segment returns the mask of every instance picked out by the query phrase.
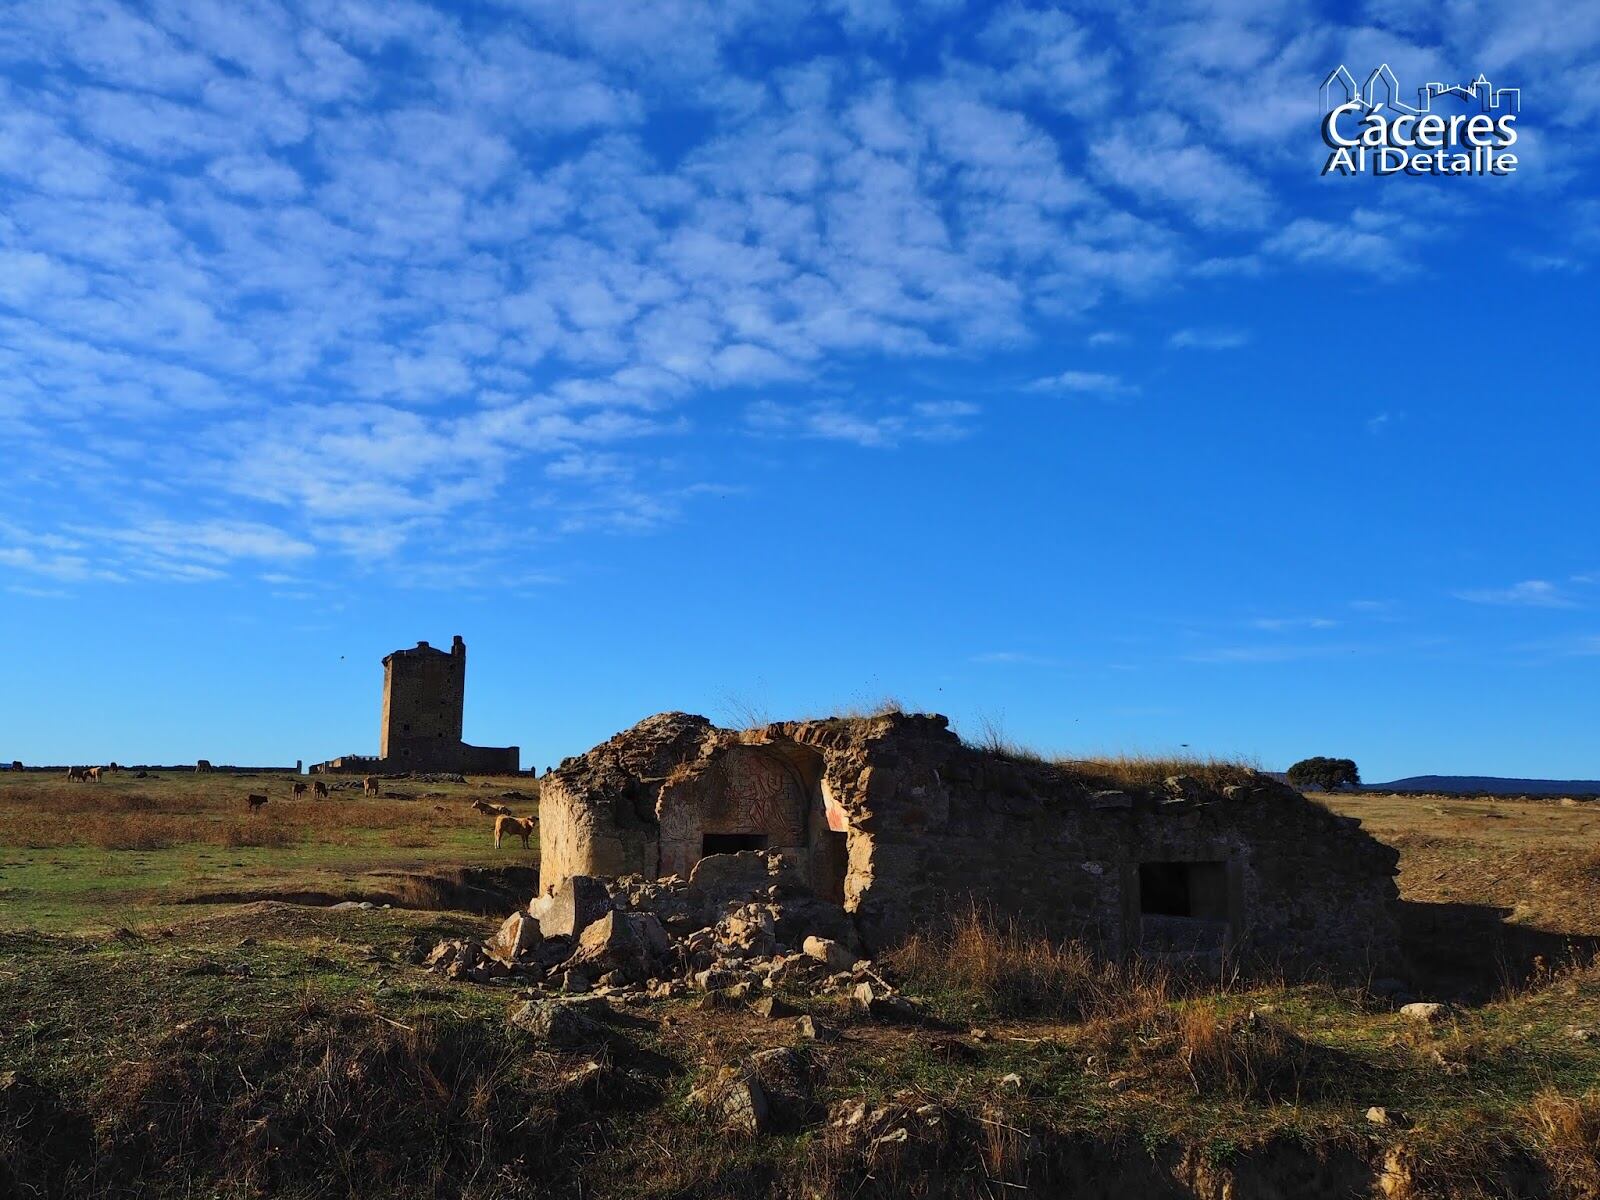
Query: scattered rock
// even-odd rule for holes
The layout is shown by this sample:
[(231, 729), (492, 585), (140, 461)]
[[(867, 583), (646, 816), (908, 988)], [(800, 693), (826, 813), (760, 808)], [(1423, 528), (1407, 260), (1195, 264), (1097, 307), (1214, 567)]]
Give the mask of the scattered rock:
[(822, 1043), (828, 1043), (838, 1040), (838, 1032), (807, 1014), (797, 1017), (795, 1023), (796, 1031), (800, 1037)]
[(859, 1011), (878, 1019), (906, 1022), (918, 1021), (921, 1015), (917, 1007), (904, 997), (891, 994), (881, 987), (876, 987), (870, 982), (862, 981), (856, 985), (851, 994), (852, 1006)]
[(1430, 1023), (1437, 1022), (1444, 1019), (1448, 1014), (1447, 1006), (1441, 1003), (1433, 1002), (1413, 1002), (1403, 1005), (1399, 1010), (1400, 1015), (1413, 1020)]
[(777, 996), (769, 993), (762, 996), (755, 1000), (751, 1007), (752, 1011), (759, 1016), (770, 1019), (776, 1019), (790, 1017), (796, 1015), (796, 1010), (789, 1004)]
[(824, 964), (833, 972), (848, 972), (856, 961), (855, 955), (845, 947), (831, 939), (813, 936), (807, 936), (801, 946), (804, 954)]
[(590, 1006), (604, 1006), (604, 1001), (567, 1002), (556, 1000), (525, 1001), (512, 1015), (511, 1021), (515, 1025), (557, 1047), (572, 1047), (595, 1043), (605, 1039), (605, 1028), (589, 1013), (602, 1010)]

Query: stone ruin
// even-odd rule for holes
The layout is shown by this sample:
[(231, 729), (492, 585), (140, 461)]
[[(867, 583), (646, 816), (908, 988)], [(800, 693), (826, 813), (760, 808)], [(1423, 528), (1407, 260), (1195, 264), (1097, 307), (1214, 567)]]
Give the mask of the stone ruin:
[(1396, 957), (1397, 853), (1343, 818), (1264, 775), (1240, 769), (1234, 782), (1214, 789), (1189, 776), (1174, 776), (1153, 787), (1114, 786), (1084, 769), (1003, 755), (961, 743), (942, 716), (903, 714), (782, 722), (742, 731), (717, 728), (703, 717), (664, 712), (559, 767), (541, 780), (541, 891), (529, 911), (568, 901), (576, 878), (612, 910), (659, 918), (669, 938), (657, 939), (649, 923), (625, 936), (650, 948), (637, 970), (658, 972), (677, 938), (703, 931), (703, 947), (679, 959), (678, 975), (707, 969), (730, 932), (715, 923), (744, 905), (777, 947), (798, 955), (808, 934), (869, 953), (892, 945), (914, 929), (931, 929), (971, 905), (1054, 936), (1081, 939), (1110, 956), (1219, 957), (1354, 976), (1378, 969)]
[(801, 1037), (828, 1040), (836, 1031), (783, 1005), (782, 990), (846, 994), (857, 1009), (881, 1020), (921, 1022), (925, 1016), (871, 956), (914, 930), (931, 930), (973, 904), (1049, 935), (1082, 939), (1109, 955), (1136, 953), (1215, 971), (1227, 961), (1358, 977), (1378, 973), (1395, 959), (1396, 853), (1295, 790), (1243, 769), (1217, 791), (1181, 775), (1152, 787), (1114, 789), (1072, 767), (1017, 759), (963, 745), (941, 717), (902, 715), (780, 723), (748, 731), (720, 730), (701, 717), (669, 712), (648, 719), (543, 778), (541, 892), (485, 942), (446, 939), (426, 956), (426, 966), (456, 979), (521, 986), (524, 1000), (511, 1019), (550, 1044), (579, 1047), (601, 1039), (611, 1004), (637, 1005), (698, 991), (708, 1005), (748, 1005), (763, 1016), (792, 1018)]

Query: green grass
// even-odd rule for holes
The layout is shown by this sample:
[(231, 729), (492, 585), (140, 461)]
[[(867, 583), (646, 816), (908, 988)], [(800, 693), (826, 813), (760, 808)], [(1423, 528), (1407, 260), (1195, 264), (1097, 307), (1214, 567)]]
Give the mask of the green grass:
[[(241, 1180), (287, 1195), (317, 1195), (343, 1154), (372, 1174), (356, 1193), (419, 1195), (563, 1194), (625, 1197), (754, 1196), (823, 1168), (858, 1186), (825, 1124), (756, 1140), (731, 1140), (683, 1101), (722, 1064), (792, 1038), (785, 1028), (737, 1010), (701, 1010), (688, 1001), (652, 1005), (627, 1024), (604, 1055), (635, 1081), (633, 1097), (585, 1109), (560, 1093), (561, 1080), (595, 1052), (550, 1052), (506, 1024), (514, 990), (446, 981), (413, 965), (417, 952), (441, 936), (484, 935), (494, 920), (436, 913), (252, 905), (147, 933), (96, 937), (0, 934), (0, 1058), (109, 1130), (144, 1131), (141, 1185), (151, 1194), (257, 1194)], [(1010, 1017), (985, 1022), (987, 1037), (975, 1041), (954, 994), (933, 1004), (945, 1027), (911, 1028), (869, 1022), (834, 997), (793, 994), (790, 1001), (844, 1030), (844, 1041), (815, 1048), (817, 1111), (858, 1096), (878, 1105), (938, 1105), (958, 1122), (960, 1155), (983, 1153), (984, 1120), (1027, 1132), (1027, 1155), (1046, 1156), (1088, 1144), (1122, 1156), (1191, 1145), (1218, 1167), (1272, 1144), (1380, 1146), (1401, 1135), (1439, 1163), (1456, 1162), (1477, 1143), (1540, 1152), (1532, 1111), (1539, 1095), (1581, 1096), (1600, 1085), (1600, 1047), (1567, 1036), (1569, 1025), (1600, 1026), (1600, 976), (1577, 971), (1429, 1030), (1363, 1003), (1355, 992), (1309, 985), (1188, 994), (1124, 1024), (1110, 1004), (1091, 1021)], [(1290, 1030), (1328, 1070), (1308, 1074), (1305, 1090), (1269, 1098), (1212, 1087), (1198, 1093), (1172, 1040), (1184, 1013), (1195, 1010), (1225, 1022), (1255, 1010)], [(308, 1111), (327, 1112), (338, 1145), (314, 1131), (296, 1164), (230, 1140), (259, 1127), (295, 1129)], [(1412, 1129), (1375, 1131), (1362, 1115), (1374, 1103), (1404, 1114)], [(534, 1122), (510, 1139), (501, 1123)], [(1023, 1085), (1012, 1091), (999, 1082), (1014, 1072)]]
[[(821, 1197), (910, 1195), (937, 1170), (955, 1196), (1038, 1193), (1099, 1163), (1172, 1163), (1187, 1154), (1213, 1172), (1294, 1146), (1376, 1162), (1402, 1140), (1419, 1159), (1417, 1194), (1464, 1195), (1510, 1161), (1550, 1162), (1564, 1180), (1591, 1179), (1589, 1093), (1600, 1090), (1600, 970), (1559, 971), (1429, 1028), (1375, 1005), (1356, 990), (1313, 984), (1200, 987), (1115, 968), (977, 921), (952, 942), (915, 944), (892, 965), (934, 1018), (923, 1028), (881, 1024), (853, 1013), (841, 997), (793, 993), (789, 1002), (843, 1031), (843, 1041), (806, 1047), (814, 1065), (815, 1117), (805, 1128), (754, 1139), (730, 1138), (686, 1100), (692, 1088), (755, 1051), (795, 1041), (791, 1025), (681, 1000), (630, 1010), (608, 1046), (555, 1052), (507, 1024), (516, 989), (450, 982), (415, 965), (439, 937), (487, 936), (499, 916), (397, 909), (341, 911), (295, 904), (181, 904), (209, 892), (373, 890), (392, 872), (534, 862), (518, 848), (493, 851), (489, 821), (466, 806), (531, 781), (390, 786), (435, 799), (288, 801), (286, 777), (210, 778), (68, 787), (53, 778), (0, 783), (0, 1070), (21, 1072), (56, 1108), (53, 1122), (21, 1119), (0, 1083), (0, 1195), (9, 1170), (58, 1194), (507, 1196), (539, 1194), (655, 1199), (803, 1194)], [(950, 1115), (938, 1142), (890, 1160), (825, 1122), (829, 1108), (857, 1098), (909, 1110), (929, 1103)], [(594, 1057), (622, 1073), (627, 1086), (600, 1100), (567, 1094), (563, 1080)], [(1363, 1115), (1372, 1104), (1403, 1114), (1409, 1127), (1377, 1129)], [(1260, 1030), (1238, 1060), (1214, 1055), (1240, 1028)], [(240, 815), (248, 791), (273, 794), (266, 814)], [(1493, 820), (1474, 836), (1504, 839), (1517, 831)], [(95, 1131), (77, 1141), (47, 1136), (51, 1128)], [(170, 839), (144, 851), (101, 845)], [(270, 844), (236, 846), (241, 830)]]
[[(305, 891), (355, 896), (384, 887), (383, 873), (537, 864), (537, 856), (513, 842), (496, 851), (492, 843), (492, 819), (468, 807), (477, 797), (536, 813), (536, 801), (501, 801), (503, 791), (536, 794), (537, 783), (523, 778), (472, 780), (463, 785), (387, 780), (382, 787), (407, 799), (362, 798), (358, 788), (335, 791), (330, 800), (290, 799), (291, 775), (179, 775), (144, 781), (124, 772), (99, 785), (69, 784), (58, 776), (0, 777), (0, 929), (74, 930), (142, 927), (200, 913), (187, 902), (206, 893)], [(244, 802), (250, 792), (271, 796), (265, 811), (251, 815)]]

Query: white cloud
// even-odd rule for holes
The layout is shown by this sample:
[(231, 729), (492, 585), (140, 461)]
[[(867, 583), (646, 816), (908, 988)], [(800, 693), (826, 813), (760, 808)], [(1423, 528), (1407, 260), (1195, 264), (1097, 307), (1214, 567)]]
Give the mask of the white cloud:
[(1137, 387), (1126, 382), (1120, 376), (1110, 373), (1069, 370), (1054, 375), (1037, 379), (1028, 385), (1026, 390), (1036, 392), (1068, 392), (1113, 395), (1127, 394), (1137, 392)]
[(890, 448), (907, 441), (948, 441), (960, 439), (970, 432), (970, 419), (979, 411), (975, 405), (960, 401), (922, 402), (884, 412), (869, 412), (828, 401), (790, 404), (765, 399), (747, 406), (744, 416), (748, 430), (762, 436), (788, 436), (843, 442), (866, 448)]
[(1249, 333), (1241, 330), (1185, 328), (1175, 332), (1168, 338), (1168, 345), (1177, 349), (1228, 350), (1241, 348), (1251, 341)]
[[(1369, 273), (1425, 266), (1428, 239), (1467, 225), (1411, 191), (1405, 213), (1326, 187), (1315, 213), (1272, 227), (1307, 163), (1284, 134), (1305, 122), (1309, 79), (1344, 37), (1352, 55), (1395, 41), (1411, 77), (1494, 47), (1549, 98), (1594, 96), (1588, 26), (1541, 2), (1527, 24), (1485, 12), (1450, 25), (1420, 11), (1403, 21), (1410, 44), (1367, 22), (1310, 34), (1292, 6), (1252, 2), (1213, 12), (1160, 3), (1148, 16), (1109, 9), (1084, 17), (1015, 2), (966, 19), (972, 39), (951, 39), (955, 3), (891, 6), (866, 0), (809, 10), (742, 0), (622, 0), (603, 6), (522, 0), (465, 19), (443, 4), (66, 0), (17, 8), (0, 35), (0, 432), (29, 440), (0, 497), (50, 478), (65, 508), (103, 512), (104, 477), (134, 479), (152, 520), (276, 529), (293, 544), (367, 558), (450, 545), (447, 528), (473, 522), (504, 534), (525, 499), (546, 528), (595, 529), (659, 523), (692, 502), (694, 483), (653, 467), (654, 441), (679, 437), (724, 389), (751, 431), (880, 447), (964, 436), (981, 417), (967, 402), (857, 396), (850, 372), (961, 363), (1031, 345), (1111, 301), (1130, 303), (1199, 276), (1214, 283), (1306, 265)], [(199, 576), (255, 560), (175, 535), (167, 552), (97, 530), (85, 547), (9, 546), (14, 571), (172, 569)], [(1048, 380), (1048, 390), (1109, 395), (1132, 390), (1119, 374), (1070, 370)], [(1594, 147), (1553, 123), (1540, 151), (1570, 174)], [(1172, 335), (1172, 347), (1227, 349), (1246, 344), (1242, 331), (1191, 329)], [(752, 389), (801, 387), (851, 399), (748, 402)], [(1580, 236), (1521, 253), (1583, 262), (1594, 247)], [(1241, 104), (1233, 79), (1248, 65), (1253, 101)], [(1182, 86), (1182, 114), (1158, 106)], [(1591, 225), (1580, 199), (1561, 210)], [(1121, 344), (1103, 329), (1087, 345)]]
[(1320, 617), (1287, 617), (1283, 618), (1256, 618), (1246, 622), (1250, 627), (1271, 632), (1277, 632), (1293, 630), (1317, 630), (1334, 628), (1340, 624), (1337, 620)]
[(1459, 590), (1454, 594), (1457, 598), (1478, 604), (1504, 606), (1548, 608), (1576, 608), (1578, 602), (1556, 584), (1549, 581), (1536, 579), (1522, 581), (1508, 587)]
[(1114, 125), (1110, 133), (1092, 143), (1090, 157), (1097, 170), (1117, 186), (1150, 203), (1180, 211), (1204, 229), (1251, 229), (1263, 226), (1274, 207), (1269, 189), (1247, 167), (1194, 139), (1194, 132), (1173, 114), (1159, 112)]

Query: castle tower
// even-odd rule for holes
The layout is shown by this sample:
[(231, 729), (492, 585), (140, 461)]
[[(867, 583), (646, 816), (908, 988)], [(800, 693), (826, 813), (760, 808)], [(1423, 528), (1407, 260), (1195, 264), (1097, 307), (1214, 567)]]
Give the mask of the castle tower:
[(466, 653), (463, 639), (457, 634), (448, 653), (420, 641), (415, 648), (395, 651), (382, 660), (385, 673), (379, 757), (402, 764), (409, 758), (420, 765), (437, 759), (441, 752), (453, 749), (462, 743)]

